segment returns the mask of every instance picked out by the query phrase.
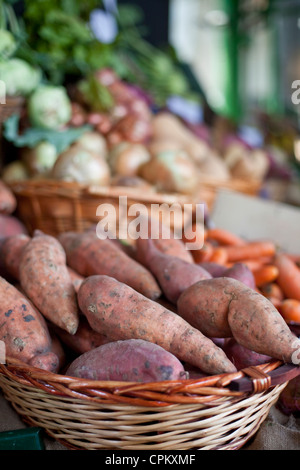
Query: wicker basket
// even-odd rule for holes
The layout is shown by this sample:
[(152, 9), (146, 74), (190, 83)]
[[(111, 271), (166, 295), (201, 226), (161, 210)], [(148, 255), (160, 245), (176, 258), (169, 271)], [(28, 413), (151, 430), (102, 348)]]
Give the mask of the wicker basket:
[[(93, 224), (99, 222), (99, 217), (96, 213), (97, 207), (101, 204), (109, 203), (115, 207), (118, 220), (120, 196), (126, 196), (128, 209), (134, 204), (139, 203), (145, 205), (153, 216), (153, 209), (157, 206), (157, 211), (162, 214), (163, 205), (167, 208), (175, 205), (179, 208), (184, 206), (184, 210), (180, 212), (178, 217), (173, 220), (173, 229), (177, 224), (182, 227), (185, 219), (192, 218), (197, 203), (205, 203), (211, 208), (219, 186), (211, 180), (202, 183), (197, 195), (193, 197), (175, 194), (160, 194), (153, 191), (144, 191), (139, 188), (85, 186), (77, 183), (61, 182), (49, 180), (31, 180), (19, 182), (9, 184), (16, 197), (18, 204), (18, 215), (27, 227), (30, 233), (35, 229), (39, 229), (47, 233), (55, 235), (68, 230), (81, 232)], [(235, 181), (221, 186), (222, 188), (246, 193), (250, 195), (256, 195), (259, 189), (259, 183), (247, 183), (243, 181)], [(164, 216), (157, 213), (154, 217), (159, 215), (164, 221)]]
[(226, 374), (196, 379), (147, 383), (103, 382), (84, 380), (46, 372), (7, 358), (7, 363), (0, 365), (0, 385), (6, 398), (24, 421), (30, 425), (42, 427), (52, 437), (71, 449), (92, 450), (210, 450), (214, 449), (233, 450), (241, 448), (257, 431), (267, 416), (270, 408), (277, 400), (281, 392), (290, 380), (299, 374), (300, 368), (290, 365), (285, 365), (278, 361), (272, 361), (261, 366), (251, 367), (233, 374)]
[(14, 114), (20, 114), (20, 111), (21, 112), (25, 102), (25, 98), (21, 96), (17, 96), (13, 97), (11, 96), (7, 96), (6, 99), (6, 103), (4, 104), (0, 104), (0, 129), (4, 121)]

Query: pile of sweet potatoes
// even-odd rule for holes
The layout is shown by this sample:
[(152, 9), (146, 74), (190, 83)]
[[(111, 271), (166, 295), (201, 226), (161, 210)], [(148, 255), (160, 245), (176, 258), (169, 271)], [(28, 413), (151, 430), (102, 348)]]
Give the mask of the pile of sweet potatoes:
[(0, 239), (5, 238), (12, 235), (22, 233), (27, 233), (27, 229), (24, 225), (14, 214), (17, 207), (17, 202), (16, 198), (10, 188), (0, 178)]
[(92, 229), (82, 233), (68, 232), (55, 237), (36, 231), (31, 235), (15, 234), (2, 239), (0, 245), (0, 298), (0, 340), (5, 342), (7, 355), (43, 369), (89, 379), (138, 382), (170, 380), (181, 380), (190, 376), (212, 375), (235, 372), (241, 368), (266, 362), (273, 358), (289, 363), (297, 364), (300, 341), (284, 313), (284, 308), (290, 301), (295, 307), (300, 300), (300, 270), (297, 264), (297, 256), (279, 252), (272, 241), (246, 241), (222, 229), (205, 229), (203, 248), (187, 251), (185, 239), (139, 239), (130, 250), (123, 249), (122, 244), (110, 239), (100, 240)]

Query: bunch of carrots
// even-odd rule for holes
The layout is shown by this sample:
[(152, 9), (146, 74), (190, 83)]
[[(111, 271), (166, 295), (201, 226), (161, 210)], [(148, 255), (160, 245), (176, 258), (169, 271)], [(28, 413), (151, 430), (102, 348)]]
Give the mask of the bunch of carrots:
[(275, 243), (270, 240), (247, 241), (228, 230), (221, 228), (204, 228), (195, 224), (192, 228), (194, 239), (188, 239), (190, 243), (198, 237), (204, 241), (202, 248), (195, 250), (191, 250), (193, 258), (196, 263), (210, 262), (219, 264), (223, 266), (230, 267), (237, 263), (244, 263), (252, 272), (255, 279), (256, 286), (256, 290), (270, 300), (289, 324), (300, 323), (300, 254), (291, 254), (277, 248)]

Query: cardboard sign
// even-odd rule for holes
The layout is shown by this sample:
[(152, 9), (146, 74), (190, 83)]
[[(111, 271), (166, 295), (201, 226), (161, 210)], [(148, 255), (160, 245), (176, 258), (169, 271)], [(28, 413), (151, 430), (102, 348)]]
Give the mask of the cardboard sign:
[(290, 253), (300, 254), (300, 209), (296, 207), (285, 204), (256, 197), (249, 196), (235, 192), (220, 190), (216, 197), (211, 216), (214, 225), (231, 231), (247, 240), (270, 239), (276, 243), (278, 247), (283, 249)]

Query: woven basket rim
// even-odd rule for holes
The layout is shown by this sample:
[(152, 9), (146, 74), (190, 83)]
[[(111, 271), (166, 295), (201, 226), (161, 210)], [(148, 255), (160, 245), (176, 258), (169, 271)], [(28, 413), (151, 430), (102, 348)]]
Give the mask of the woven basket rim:
[(79, 398), (91, 401), (111, 403), (123, 403), (141, 406), (166, 406), (174, 404), (188, 404), (211, 403), (220, 398), (239, 399), (254, 393), (262, 393), (275, 386), (286, 382), (300, 373), (300, 367), (290, 364), (285, 364), (275, 359), (261, 365), (248, 367), (237, 372), (202, 377), (198, 379), (186, 379), (167, 381), (142, 383), (136, 382), (106, 381), (86, 380), (62, 374), (45, 371), (24, 363), (14, 358), (6, 357), (6, 364), (0, 364), (0, 374), (8, 377), (21, 384), (29, 385), (52, 394), (73, 398)]
[[(103, 188), (119, 188), (129, 190), (127, 191), (133, 190), (141, 193), (145, 192), (144, 188), (125, 186), (103, 186), (95, 184), (89, 184), (73, 181), (59, 180), (51, 178), (46, 178), (40, 177), (36, 179), (32, 178), (33, 179), (18, 180), (7, 182), (10, 186), (18, 188), (18, 186), (23, 187), (30, 187), (34, 188), (50, 186), (51, 187), (55, 186), (60, 187), (83, 190), (83, 189), (92, 188), (101, 192)], [(238, 178), (232, 178), (229, 180), (222, 180), (205, 175), (201, 175), (199, 182), (200, 185), (232, 189), (239, 189), (243, 190), (252, 189), (259, 189), (261, 186), (261, 180), (246, 180)], [(190, 194), (181, 193), (169, 193), (159, 192), (162, 194), (167, 194), (173, 196), (180, 196), (184, 197)]]

